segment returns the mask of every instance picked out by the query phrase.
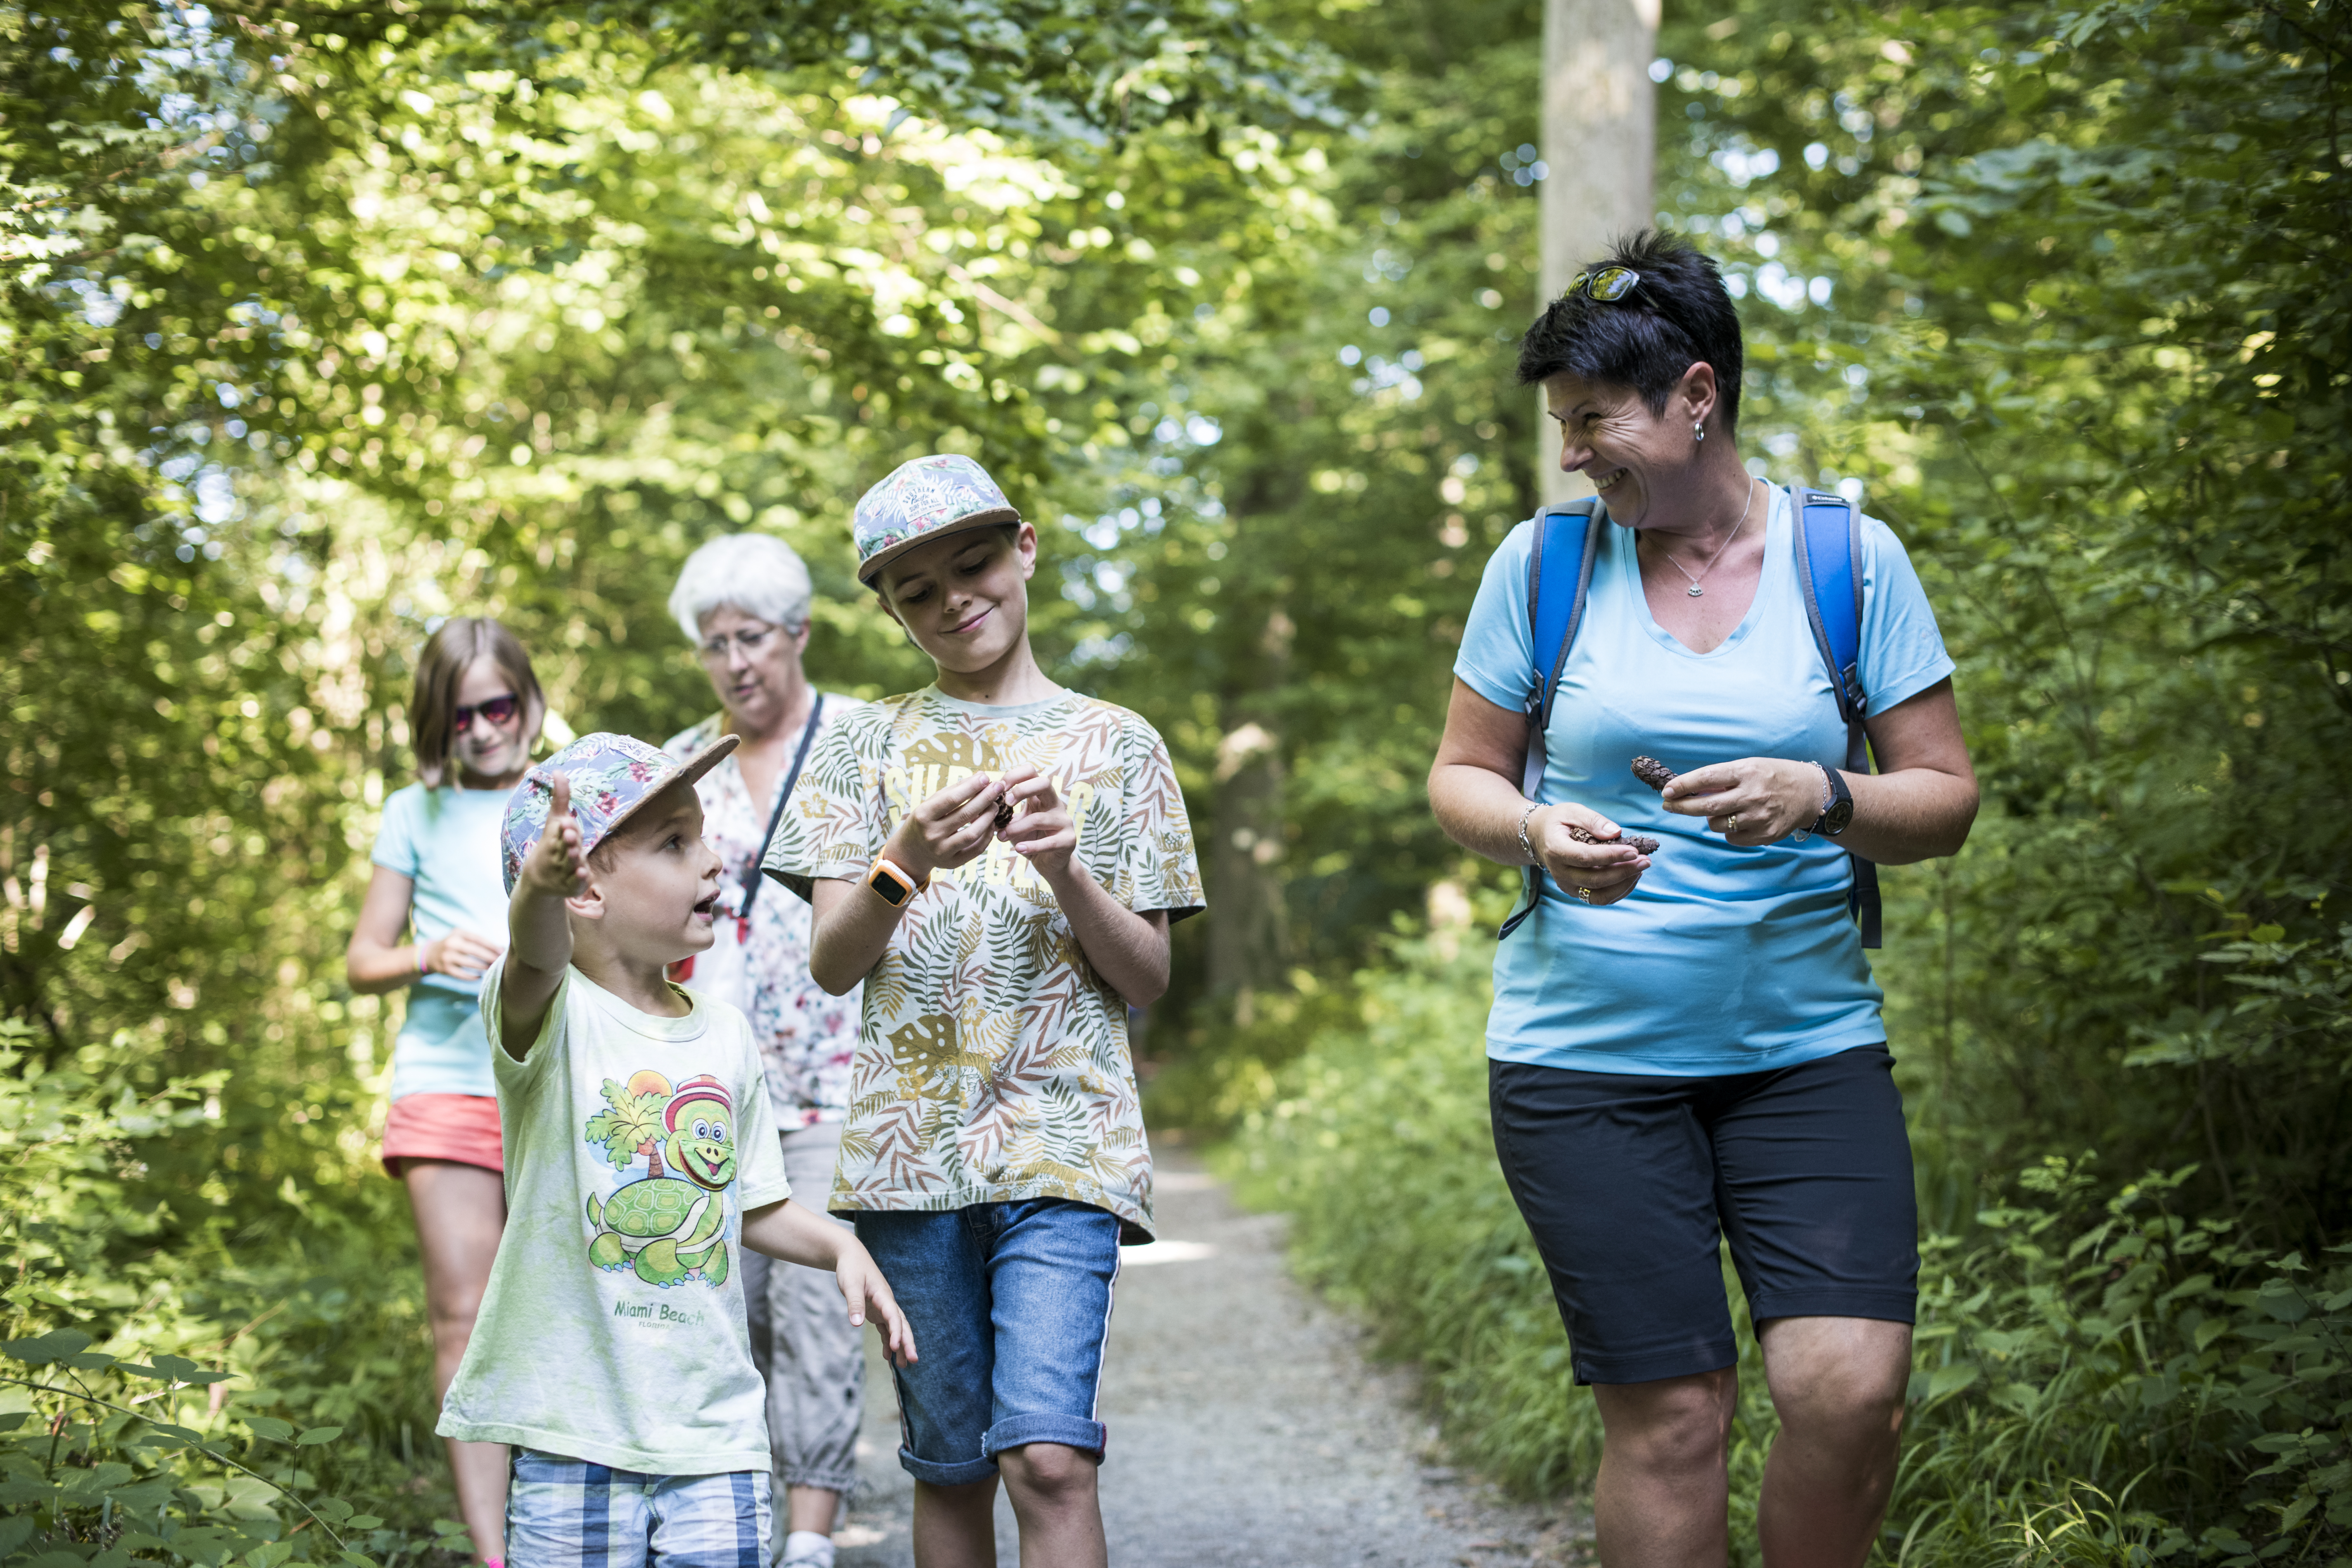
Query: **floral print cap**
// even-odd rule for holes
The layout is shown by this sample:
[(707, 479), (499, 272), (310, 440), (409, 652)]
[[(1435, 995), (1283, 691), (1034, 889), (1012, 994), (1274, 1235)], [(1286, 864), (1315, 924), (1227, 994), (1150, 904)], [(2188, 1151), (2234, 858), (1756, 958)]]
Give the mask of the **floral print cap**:
[(620, 826), (637, 807), (674, 781), (692, 784), (738, 746), (740, 736), (722, 735), (684, 763), (651, 745), (629, 736), (600, 731), (579, 738), (529, 771), (509, 799), (501, 826), (502, 869), (506, 891), (512, 896), (525, 858), (542, 834), (551, 808), (555, 778), (562, 775), (571, 782), (571, 807), (580, 825), (583, 858)]
[(920, 542), (969, 528), (1020, 521), (1022, 517), (980, 462), (962, 455), (938, 454), (909, 460), (867, 491), (856, 504), (852, 530), (860, 557), (858, 579), (868, 586), (887, 562)]

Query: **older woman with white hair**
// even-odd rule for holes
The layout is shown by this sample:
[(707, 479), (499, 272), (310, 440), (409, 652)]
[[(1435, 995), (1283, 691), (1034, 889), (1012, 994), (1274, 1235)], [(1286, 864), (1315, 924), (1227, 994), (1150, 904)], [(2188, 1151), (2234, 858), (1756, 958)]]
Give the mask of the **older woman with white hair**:
[[(789, 1177), (797, 1192), (822, 1195), (831, 1189), (862, 1005), (858, 991), (830, 996), (810, 977), (811, 908), (794, 897), (763, 894), (758, 868), (800, 770), (825, 726), (856, 705), (853, 700), (813, 689), (801, 666), (810, 630), (811, 582), (803, 563), (781, 539), (749, 532), (712, 539), (688, 558), (667, 605), (699, 656), (721, 710), (668, 742), (668, 752), (688, 758), (724, 733), (741, 737), (738, 748), (698, 781), (706, 840), (724, 862), (716, 942), (673, 972), (680, 982), (738, 1005), (750, 1019), (761, 1053)], [(836, 1510), (855, 1481), (855, 1444), (862, 1413), (863, 1350), (829, 1274), (744, 1253), (741, 1265), (752, 1351), (765, 1382), (785, 1568), (831, 1568)]]

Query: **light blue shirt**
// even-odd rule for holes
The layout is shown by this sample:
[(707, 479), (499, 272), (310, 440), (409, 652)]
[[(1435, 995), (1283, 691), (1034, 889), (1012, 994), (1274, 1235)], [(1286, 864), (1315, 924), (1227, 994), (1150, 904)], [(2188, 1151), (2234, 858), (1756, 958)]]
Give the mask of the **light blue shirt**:
[[(411, 922), (415, 942), (427, 943), (458, 929), (467, 930), (503, 948), (507, 942), (508, 909), (501, 871), (499, 829), (510, 792), (415, 784), (389, 796), (371, 860), (412, 880)], [(411, 983), (404, 1023), (394, 1047), (391, 1099), (426, 1093), (490, 1096), (495, 1093), (488, 1051), (476, 1001), (478, 984), (435, 973)]]
[[(1704, 818), (1672, 814), (1628, 769), (1632, 757), (1650, 754), (1679, 772), (1753, 755), (1844, 764), (1847, 734), (1804, 612), (1785, 492), (1773, 492), (1760, 587), (1742, 623), (1717, 649), (1695, 654), (1657, 625), (1642, 591), (1633, 531), (1611, 524), (1602, 534), (1585, 613), (1553, 704), (1541, 800), (1580, 803), (1663, 844), (1633, 893), (1612, 905), (1588, 909), (1547, 877), (1538, 910), (1497, 949), (1487, 1044), (1491, 1058), (1610, 1073), (1696, 1077), (1773, 1069), (1885, 1039), (1881, 1001), (1847, 908), (1851, 859), (1826, 837), (1742, 849), (1706, 831)], [(1865, 586), (1858, 674), (1874, 715), (1941, 681), (1955, 668), (1903, 546), (1883, 524), (1864, 519), (1860, 568)], [(1454, 673), (1484, 699), (1517, 714), (1535, 681), (1526, 591), (1533, 523), (1521, 523), (1489, 560), (1460, 648)]]

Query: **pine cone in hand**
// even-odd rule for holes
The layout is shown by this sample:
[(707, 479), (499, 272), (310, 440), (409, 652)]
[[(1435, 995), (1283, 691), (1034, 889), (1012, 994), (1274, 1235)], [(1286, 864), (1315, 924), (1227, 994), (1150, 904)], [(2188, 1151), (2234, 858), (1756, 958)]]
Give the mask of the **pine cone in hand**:
[(1637, 853), (1643, 855), (1654, 855), (1661, 847), (1660, 841), (1644, 836), (1622, 834), (1615, 839), (1602, 839), (1582, 827), (1572, 826), (1569, 828), (1570, 836), (1578, 842), (1591, 844), (1622, 844), (1635, 849)]
[(1678, 775), (1656, 759), (1646, 756), (1637, 756), (1631, 761), (1631, 770), (1641, 782), (1660, 792)]

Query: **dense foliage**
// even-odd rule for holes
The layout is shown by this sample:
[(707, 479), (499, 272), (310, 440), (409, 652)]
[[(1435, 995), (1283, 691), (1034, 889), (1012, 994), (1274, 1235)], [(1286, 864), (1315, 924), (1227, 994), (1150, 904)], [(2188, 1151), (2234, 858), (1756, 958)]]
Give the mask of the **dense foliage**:
[[(370, 1152), (398, 1003), (349, 995), (339, 963), (382, 796), (406, 780), (405, 662), (436, 616), (487, 610), (523, 630), (564, 723), (667, 737), (710, 701), (660, 605), (683, 553), (720, 528), (780, 531), (818, 574), (814, 672), (836, 689), (903, 689), (922, 667), (854, 587), (843, 521), (862, 486), (919, 449), (982, 453), (1047, 536), (1034, 622), (1057, 676), (1140, 709), (1169, 736), (1208, 848), (1213, 914), (1181, 930), (1178, 987), (1150, 1035), (1163, 1118), (1236, 1127), (1326, 1279), (1373, 1300), (1483, 1460), (1532, 1488), (1575, 1486), (1591, 1460), (1590, 1419), (1562, 1396), (1559, 1334), (1491, 1169), (1477, 1095), (1480, 938), (1446, 927), (1454, 955), (1378, 945), (1398, 913), (1485, 900), (1497, 882), (1435, 833), (1420, 790), (1484, 554), (1532, 504), (1533, 400), (1507, 384), (1511, 339), (1534, 308), (1538, 7), (1518, 3), (699, 5), (0, 5), (0, 1001), (11, 1376), (0, 1389), (0, 1559), (142, 1550), (270, 1563), (332, 1539), (375, 1557), (431, 1552), (445, 1511), (403, 1205)], [(1954, 652), (1987, 808), (1964, 856), (1893, 875), (1885, 980), (1937, 1243), (1919, 1414), (1889, 1552), (2014, 1557), (2031, 1521), (2059, 1555), (2343, 1550), (2342, 1279), (2310, 1266), (2346, 1234), (2347, 830), (2336, 775), (2352, 712), (2342, 432), (2352, 427), (2344, 84), (2352, 26), (2342, 0), (2123, 0), (2087, 8), (1756, 4), (1666, 17), (1660, 76), (1661, 216), (1722, 257), (1742, 294), (1751, 363), (1741, 442), (1772, 478), (1859, 485), (1919, 562)]]

